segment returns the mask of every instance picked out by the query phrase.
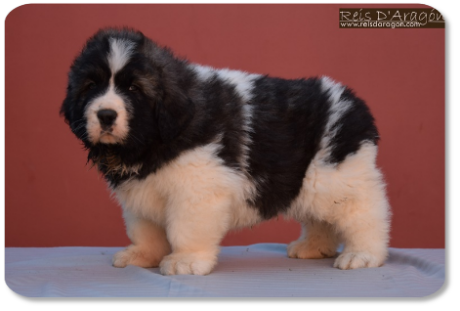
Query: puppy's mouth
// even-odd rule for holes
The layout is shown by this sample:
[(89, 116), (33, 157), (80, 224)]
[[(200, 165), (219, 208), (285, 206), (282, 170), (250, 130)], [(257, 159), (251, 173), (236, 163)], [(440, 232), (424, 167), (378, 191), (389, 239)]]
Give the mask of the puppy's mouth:
[(99, 144), (119, 144), (123, 143), (124, 139), (123, 133), (120, 133), (120, 127), (115, 124), (109, 126), (105, 125), (102, 125), (98, 123), (90, 123), (87, 127), (89, 141), (94, 145)]
[(114, 144), (118, 142), (118, 141), (117, 137), (113, 134), (113, 128), (112, 127), (105, 129), (101, 129), (99, 137), (99, 141), (102, 143), (110, 144)]

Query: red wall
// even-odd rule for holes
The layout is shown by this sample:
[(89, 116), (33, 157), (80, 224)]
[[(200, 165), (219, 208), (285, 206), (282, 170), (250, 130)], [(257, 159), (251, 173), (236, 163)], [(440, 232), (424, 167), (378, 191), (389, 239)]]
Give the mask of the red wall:
[[(354, 88), (359, 96), (367, 101), (376, 118), (382, 137), (378, 162), (386, 177), (393, 212), (391, 245), (395, 247), (444, 247), (444, 158), (444, 98), (444, 29), (338, 29), (339, 5), (26, 5), (11, 11), (6, 21), (6, 246), (121, 245), (129, 243), (124, 231), (120, 208), (110, 198), (105, 184), (96, 171), (85, 166), (86, 154), (58, 113), (66, 89), (66, 75), (70, 64), (88, 37), (101, 27), (126, 25), (141, 30), (146, 35), (192, 61), (217, 67), (226, 67), (287, 78), (327, 75)], [(264, 242), (287, 242), (297, 238), (300, 228), (298, 224), (280, 219), (268, 222), (257, 227), (229, 234), (223, 241), (224, 245)]]

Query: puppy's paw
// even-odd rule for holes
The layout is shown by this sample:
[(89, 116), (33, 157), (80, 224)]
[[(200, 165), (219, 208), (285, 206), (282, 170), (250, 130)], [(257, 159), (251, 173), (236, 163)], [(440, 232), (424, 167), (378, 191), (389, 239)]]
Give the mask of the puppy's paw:
[(199, 275), (206, 275), (210, 273), (214, 267), (217, 261), (217, 256), (200, 253), (173, 253), (169, 255), (164, 257), (160, 264), (160, 272), (164, 275), (188, 274)]
[(287, 248), (288, 257), (292, 258), (311, 259), (318, 259), (332, 257), (336, 256), (336, 251), (334, 248), (325, 246), (318, 246), (309, 244), (304, 240), (300, 241), (295, 241), (289, 244)]
[(334, 267), (344, 270), (349, 269), (365, 268), (380, 267), (384, 263), (384, 258), (379, 258), (375, 256), (370, 253), (364, 252), (344, 252), (336, 259), (334, 263)]
[(152, 251), (144, 250), (136, 246), (132, 245), (123, 250), (118, 252), (113, 256), (112, 260), (112, 264), (114, 267), (123, 268), (129, 265), (133, 265), (145, 268), (158, 267), (159, 263), (161, 259), (154, 253)]

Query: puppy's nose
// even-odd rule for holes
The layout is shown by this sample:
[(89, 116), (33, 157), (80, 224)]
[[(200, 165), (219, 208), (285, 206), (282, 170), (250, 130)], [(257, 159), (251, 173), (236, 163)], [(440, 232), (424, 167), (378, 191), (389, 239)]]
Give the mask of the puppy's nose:
[(111, 126), (114, 122), (117, 117), (117, 112), (111, 109), (102, 109), (97, 112), (97, 116), (102, 126)]

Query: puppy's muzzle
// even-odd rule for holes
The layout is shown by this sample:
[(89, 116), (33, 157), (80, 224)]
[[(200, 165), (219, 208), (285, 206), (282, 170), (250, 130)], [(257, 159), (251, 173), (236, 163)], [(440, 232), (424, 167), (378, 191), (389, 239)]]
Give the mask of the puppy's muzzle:
[(97, 116), (101, 125), (102, 130), (110, 130), (111, 127), (114, 123), (117, 117), (117, 113), (115, 110), (109, 109), (102, 109), (97, 112)]

